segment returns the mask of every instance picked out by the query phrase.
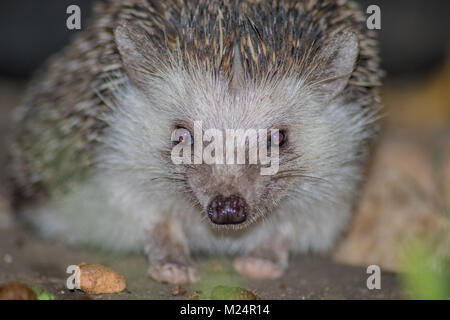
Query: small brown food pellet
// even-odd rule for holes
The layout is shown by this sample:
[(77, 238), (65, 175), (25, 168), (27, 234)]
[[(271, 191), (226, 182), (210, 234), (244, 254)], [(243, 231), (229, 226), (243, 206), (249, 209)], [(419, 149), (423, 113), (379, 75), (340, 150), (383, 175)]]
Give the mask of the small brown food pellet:
[(172, 291), (172, 295), (175, 296), (183, 295), (187, 292), (185, 288), (181, 285), (177, 285)]
[(122, 291), (126, 288), (126, 283), (124, 277), (120, 275), (111, 269), (102, 265), (96, 264), (92, 264), (82, 263), (78, 265), (80, 269), (80, 289), (85, 292), (91, 294), (103, 294), (118, 293)]
[(199, 293), (197, 292), (193, 292), (189, 294), (188, 299), (193, 300), (198, 300), (199, 298)]
[(23, 284), (17, 283), (8, 283), (0, 287), (0, 300), (35, 300), (37, 299), (36, 295), (32, 289), (31, 289), (27, 286)]

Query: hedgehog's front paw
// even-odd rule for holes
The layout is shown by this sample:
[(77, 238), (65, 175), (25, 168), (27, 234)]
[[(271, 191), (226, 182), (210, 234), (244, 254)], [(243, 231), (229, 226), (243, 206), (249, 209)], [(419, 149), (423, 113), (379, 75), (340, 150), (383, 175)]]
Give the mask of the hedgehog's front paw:
[(252, 256), (243, 256), (235, 259), (233, 264), (236, 271), (240, 274), (245, 277), (256, 279), (275, 279), (279, 278), (283, 274), (284, 270), (283, 264), (273, 261), (269, 259)]
[(174, 284), (184, 284), (196, 282), (199, 278), (197, 271), (192, 267), (192, 262), (179, 224), (172, 220), (166, 220), (156, 224), (149, 234), (148, 238), (148, 242), (145, 247), (145, 251), (149, 259), (150, 265), (148, 272), (151, 278), (160, 282)]
[(174, 284), (184, 284), (198, 282), (199, 278), (197, 271), (193, 268), (188, 266), (183, 265), (174, 263), (158, 263), (150, 265), (148, 272), (151, 278), (159, 282)]

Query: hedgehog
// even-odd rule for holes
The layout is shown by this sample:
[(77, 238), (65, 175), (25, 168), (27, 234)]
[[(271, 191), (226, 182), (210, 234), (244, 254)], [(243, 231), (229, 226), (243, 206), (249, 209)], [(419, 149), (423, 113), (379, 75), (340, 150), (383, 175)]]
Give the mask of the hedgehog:
[[(243, 276), (258, 279), (277, 279), (286, 270), (290, 254), (313, 252), (325, 254), (345, 231), (353, 215), (371, 146), (378, 129), (377, 121), (380, 108), (378, 90), (382, 77), (375, 34), (366, 28), (364, 13), (355, 2), (344, 0), (165, 0), (97, 0), (88, 28), (77, 35), (69, 45), (48, 60), (32, 79), (22, 103), (15, 112), (15, 129), (11, 151), (15, 206), (20, 218), (47, 239), (62, 239), (71, 245), (84, 245), (111, 250), (141, 252), (148, 257), (150, 277), (157, 281), (176, 284), (195, 282), (199, 277), (192, 255), (232, 255), (234, 269)], [(172, 157), (175, 146), (183, 146), (183, 152), (208, 144), (206, 138), (194, 132), (199, 121), (204, 130), (276, 129), (273, 135), (257, 137), (268, 146), (277, 148), (277, 171), (269, 175), (260, 174), (264, 163), (175, 163)], [(245, 151), (250, 153), (250, 139), (244, 138)]]

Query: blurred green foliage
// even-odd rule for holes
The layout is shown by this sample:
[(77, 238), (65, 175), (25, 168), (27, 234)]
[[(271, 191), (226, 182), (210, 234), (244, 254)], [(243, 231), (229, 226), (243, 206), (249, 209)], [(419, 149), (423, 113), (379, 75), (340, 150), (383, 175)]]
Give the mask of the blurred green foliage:
[(444, 247), (439, 247), (426, 241), (417, 239), (410, 242), (404, 249), (401, 260), (404, 271), (401, 276), (401, 280), (408, 297), (414, 299), (450, 299), (450, 249), (447, 243), (443, 243)]
[(31, 288), (36, 295), (36, 299), (39, 300), (55, 300), (55, 296), (50, 293), (47, 292), (42, 289), (41, 289), (37, 287), (31, 287)]

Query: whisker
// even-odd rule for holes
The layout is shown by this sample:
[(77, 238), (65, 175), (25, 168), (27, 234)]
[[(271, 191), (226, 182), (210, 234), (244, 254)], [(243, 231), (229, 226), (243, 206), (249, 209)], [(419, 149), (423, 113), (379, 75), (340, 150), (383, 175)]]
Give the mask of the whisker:
[(281, 175), (285, 173), (300, 173), (302, 174), (307, 171), (306, 170), (298, 169), (285, 169), (287, 170), (282, 170), (277, 173), (277, 175)]
[(299, 154), (290, 159), (288, 159), (283, 162), (288, 163), (290, 162), (298, 159), (302, 156), (302, 155)]
[(272, 180), (277, 181), (275, 180), (284, 179), (298, 177), (323, 182), (330, 182), (323, 178), (317, 177), (316, 177), (298, 173), (294, 173), (290, 174), (283, 174), (275, 176)]

